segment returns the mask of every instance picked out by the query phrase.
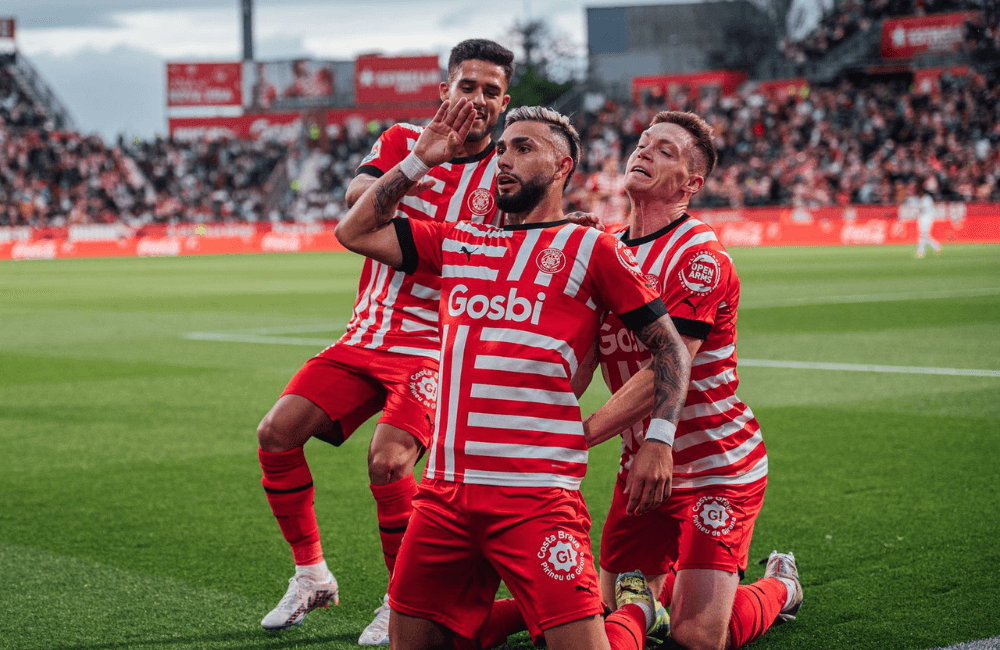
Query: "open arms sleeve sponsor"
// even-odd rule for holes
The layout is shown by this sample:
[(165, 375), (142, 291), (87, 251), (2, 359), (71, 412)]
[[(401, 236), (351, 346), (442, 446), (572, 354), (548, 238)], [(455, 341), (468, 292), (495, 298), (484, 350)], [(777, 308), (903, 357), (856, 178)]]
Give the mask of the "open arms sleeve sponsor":
[(713, 325), (717, 324), (720, 308), (728, 308), (735, 312), (738, 295), (731, 292), (730, 287), (735, 272), (728, 254), (716, 247), (696, 247), (686, 253), (676, 266), (670, 271), (662, 291), (663, 300), (679, 332), (690, 337), (706, 340)]

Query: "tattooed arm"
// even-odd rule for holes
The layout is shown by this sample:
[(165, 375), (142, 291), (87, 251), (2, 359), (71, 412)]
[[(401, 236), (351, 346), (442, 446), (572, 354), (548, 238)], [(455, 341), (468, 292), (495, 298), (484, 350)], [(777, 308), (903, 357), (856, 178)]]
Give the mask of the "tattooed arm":
[[(648, 414), (676, 425), (686, 399), (689, 381), (691, 356), (685, 342), (675, 328), (669, 316), (665, 315), (634, 332), (653, 355), (652, 361), (609, 399), (608, 403), (588, 418), (585, 424), (588, 442), (592, 445), (612, 437)], [(633, 461), (626, 484), (625, 492), (629, 497), (627, 514), (641, 514), (659, 506), (670, 495), (673, 466), (672, 446), (659, 441), (652, 440), (643, 444)]]
[[(401, 169), (407, 161), (404, 160), (370, 185), (337, 226), (335, 233), (340, 243), (348, 249), (395, 268), (403, 264), (402, 253), (394, 227), (389, 228), (399, 200), (420, 184), (421, 178), (410, 179)], [(459, 147), (463, 144), (475, 118), (471, 104), (463, 97), (452, 107), (449, 101), (443, 102), (433, 120), (422, 132), (408, 158), (415, 158), (419, 167), (430, 168), (452, 159)]]

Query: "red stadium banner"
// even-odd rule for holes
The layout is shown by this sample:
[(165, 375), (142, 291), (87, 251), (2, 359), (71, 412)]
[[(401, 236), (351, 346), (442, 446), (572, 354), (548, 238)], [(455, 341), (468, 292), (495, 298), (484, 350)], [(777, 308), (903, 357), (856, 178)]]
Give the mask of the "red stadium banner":
[(16, 32), (16, 17), (0, 17), (0, 39), (7, 39), (14, 40)]
[(242, 64), (238, 63), (167, 63), (167, 107), (214, 106), (242, 106)]
[(746, 80), (746, 72), (721, 70), (699, 73), (634, 77), (632, 81), (633, 102), (639, 105), (644, 104), (646, 99), (657, 100), (661, 99), (668, 100), (682, 92), (699, 96), (710, 92), (724, 96), (732, 95)]
[(437, 56), (388, 57), (374, 56), (362, 56), (357, 59), (355, 65), (355, 102), (356, 106), (387, 105), (407, 103), (428, 103), (436, 105), (439, 101), (439, 84), (443, 80)]
[(756, 91), (770, 98), (777, 99), (781, 99), (789, 97), (804, 97), (808, 96), (810, 87), (807, 78), (787, 78), (789, 79), (770, 80), (755, 82), (747, 82), (744, 87), (756, 86)]
[(934, 95), (940, 93), (940, 82), (943, 74), (948, 74), (955, 77), (963, 77), (969, 74), (971, 68), (966, 65), (957, 65), (959, 66), (924, 68), (917, 69), (913, 71), (913, 92), (917, 95)]
[(907, 59), (928, 52), (952, 52), (957, 50), (963, 40), (965, 21), (975, 15), (975, 12), (958, 12), (928, 16), (883, 20), (880, 52), (883, 59)]
[[(286, 142), (291, 142), (301, 137), (304, 117), (302, 113), (267, 113), (232, 116), (184, 118), (169, 118), (168, 123), (170, 137), (181, 140), (222, 139), (271, 139)], [(370, 107), (354, 109), (332, 109), (323, 111), (327, 133), (332, 137), (338, 136), (341, 129), (352, 128), (363, 129), (369, 121), (396, 122), (410, 120), (428, 120), (433, 117), (437, 107), (436, 103), (432, 105), (413, 107)]]

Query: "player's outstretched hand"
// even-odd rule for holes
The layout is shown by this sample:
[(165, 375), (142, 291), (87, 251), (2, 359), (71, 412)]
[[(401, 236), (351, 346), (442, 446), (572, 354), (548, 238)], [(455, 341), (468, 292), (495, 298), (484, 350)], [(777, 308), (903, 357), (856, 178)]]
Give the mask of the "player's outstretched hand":
[(463, 97), (453, 104), (449, 99), (442, 103), (430, 124), (423, 131), (414, 146), (413, 153), (428, 166), (432, 167), (449, 161), (454, 158), (471, 130), (475, 117), (475, 112), (471, 103)]
[(626, 482), (625, 493), (629, 498), (626, 511), (630, 515), (640, 515), (655, 509), (670, 496), (672, 485), (673, 459), (671, 446), (655, 441), (646, 441), (641, 446), (635, 457)]

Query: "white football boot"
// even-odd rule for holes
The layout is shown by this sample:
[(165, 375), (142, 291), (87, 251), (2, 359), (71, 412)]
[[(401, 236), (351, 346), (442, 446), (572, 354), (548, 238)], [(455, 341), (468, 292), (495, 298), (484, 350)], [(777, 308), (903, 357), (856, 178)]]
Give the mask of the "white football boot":
[(802, 588), (800, 583), (793, 553), (780, 553), (775, 550), (769, 556), (764, 576), (766, 578), (775, 578), (781, 580), (789, 589), (789, 599), (778, 615), (780, 621), (793, 620), (804, 599)]
[(300, 626), (309, 612), (317, 608), (328, 609), (330, 601), (339, 606), (338, 583), (332, 574), (328, 572), (328, 579), (322, 580), (312, 580), (309, 576), (297, 574), (289, 580), (289, 587), (279, 604), (260, 622), (265, 630), (286, 630), (293, 626)]
[(390, 612), (391, 610), (388, 603), (388, 595), (384, 595), (383, 604), (374, 610), (376, 615), (372, 622), (368, 625), (359, 637), (358, 644), (362, 646), (385, 646), (389, 645), (388, 629)]

